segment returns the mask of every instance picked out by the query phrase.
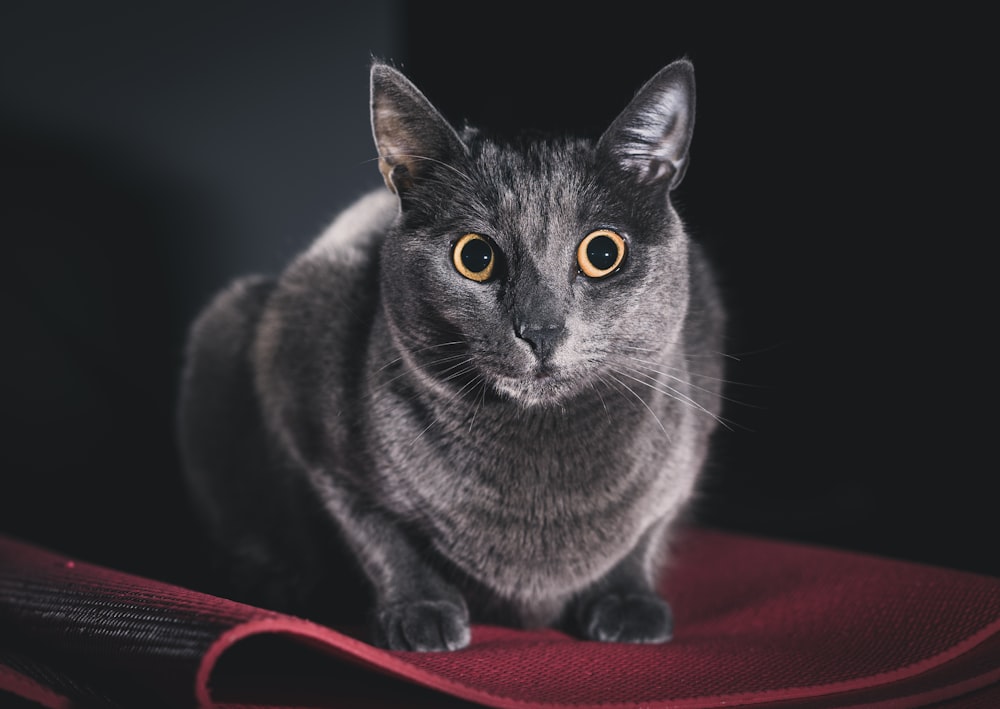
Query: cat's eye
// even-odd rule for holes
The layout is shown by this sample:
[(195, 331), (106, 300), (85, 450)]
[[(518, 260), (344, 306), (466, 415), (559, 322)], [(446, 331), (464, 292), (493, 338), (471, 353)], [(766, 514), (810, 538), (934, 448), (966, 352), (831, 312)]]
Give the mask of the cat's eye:
[(463, 276), (474, 281), (481, 282), (488, 280), (493, 273), (495, 261), (493, 250), (489, 242), (481, 235), (474, 233), (467, 233), (454, 244), (452, 251), (452, 259), (454, 267)]
[(626, 251), (626, 244), (623, 238), (614, 231), (606, 229), (599, 229), (588, 234), (580, 243), (577, 250), (577, 260), (580, 270), (587, 276), (593, 278), (602, 278), (612, 273), (622, 264)]

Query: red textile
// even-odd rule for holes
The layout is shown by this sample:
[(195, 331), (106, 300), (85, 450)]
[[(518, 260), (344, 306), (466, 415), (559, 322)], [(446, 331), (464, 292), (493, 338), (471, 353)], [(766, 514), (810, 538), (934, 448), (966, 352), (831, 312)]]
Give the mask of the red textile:
[(662, 589), (675, 609), (675, 640), (663, 645), (621, 645), (581, 641), (552, 630), (527, 631), (475, 625), (470, 648), (450, 653), (386, 652), (348, 634), (299, 619), (91, 564), (0, 536), (0, 690), (49, 706), (143, 706), (452, 707), (472, 704), (523, 709), (602, 709), (742, 706), (843, 707), (1000, 707), (1000, 579), (867, 555), (696, 528), (681, 539)]

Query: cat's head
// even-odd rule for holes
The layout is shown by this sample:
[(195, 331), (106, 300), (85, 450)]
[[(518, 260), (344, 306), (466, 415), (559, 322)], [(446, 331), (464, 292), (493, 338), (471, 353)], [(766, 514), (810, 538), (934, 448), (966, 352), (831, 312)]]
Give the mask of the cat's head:
[(629, 386), (632, 369), (626, 369), (626, 358), (653, 360), (658, 352), (677, 343), (688, 302), (687, 236), (669, 197), (685, 173), (694, 120), (694, 74), (690, 62), (680, 59), (656, 73), (596, 142), (566, 138), (498, 142), (469, 127), (459, 134), (403, 74), (378, 60), (371, 68), (371, 116), (380, 169), (388, 188), (398, 196), (400, 213), (381, 251), (382, 295), (388, 322), (404, 358), (432, 384), (473, 396), (496, 392), (528, 405), (545, 405), (603, 386)]

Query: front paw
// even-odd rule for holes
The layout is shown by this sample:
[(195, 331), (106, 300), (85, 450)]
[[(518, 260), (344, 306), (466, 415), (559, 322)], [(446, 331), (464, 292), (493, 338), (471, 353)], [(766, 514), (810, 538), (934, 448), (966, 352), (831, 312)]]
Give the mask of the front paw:
[(661, 643), (672, 639), (673, 619), (669, 604), (657, 595), (646, 593), (636, 593), (622, 594), (613, 593), (598, 598), (586, 611), (582, 619), (582, 631), (588, 639), (609, 642), (636, 643)]
[(376, 644), (391, 650), (430, 651), (447, 651), (461, 649), (470, 643), (469, 615), (465, 603), (442, 600), (420, 600), (391, 604), (378, 608), (376, 620)]

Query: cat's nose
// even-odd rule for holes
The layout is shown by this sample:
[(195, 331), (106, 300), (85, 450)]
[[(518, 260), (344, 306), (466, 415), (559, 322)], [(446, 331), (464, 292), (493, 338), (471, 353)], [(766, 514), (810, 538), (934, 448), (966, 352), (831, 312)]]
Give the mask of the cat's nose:
[(566, 333), (565, 322), (552, 320), (544, 322), (515, 322), (515, 332), (517, 336), (527, 342), (540, 360), (544, 361), (549, 359), (560, 342), (565, 338)]

